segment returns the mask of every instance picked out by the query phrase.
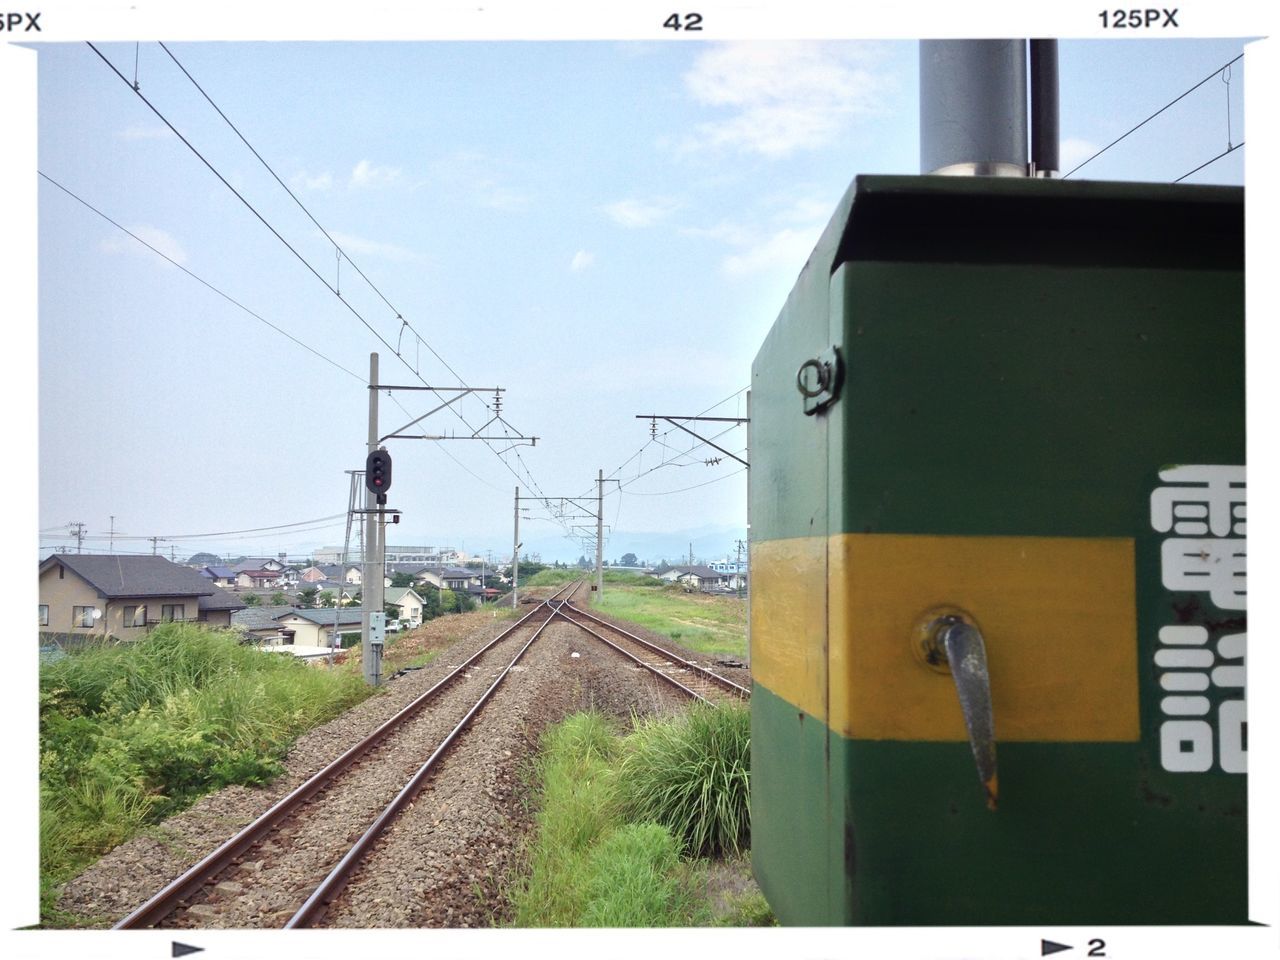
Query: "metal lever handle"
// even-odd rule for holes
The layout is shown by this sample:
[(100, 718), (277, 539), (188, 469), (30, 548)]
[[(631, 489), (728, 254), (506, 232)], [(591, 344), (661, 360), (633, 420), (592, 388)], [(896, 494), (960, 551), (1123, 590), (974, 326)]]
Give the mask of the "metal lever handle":
[(988, 668), (983, 638), (975, 625), (958, 615), (943, 615), (932, 622), (926, 643), (927, 651), (931, 659), (945, 657), (955, 683), (980, 780), (985, 791), (988, 809), (996, 810), (998, 789), (995, 740)]

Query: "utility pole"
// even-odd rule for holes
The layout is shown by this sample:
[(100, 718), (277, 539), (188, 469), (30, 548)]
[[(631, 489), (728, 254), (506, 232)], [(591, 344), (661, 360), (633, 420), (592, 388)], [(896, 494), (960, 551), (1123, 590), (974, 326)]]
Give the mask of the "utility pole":
[[(382, 557), (379, 539), (380, 525), (375, 518), (375, 495), (366, 483), (365, 500), (365, 516), (367, 529), (362, 560), (363, 600), (361, 617), (362, 659), (363, 675), (366, 682), (376, 687), (380, 681), (381, 643), (375, 643), (371, 631), (372, 613), (381, 612)], [(377, 449), (379, 440), (378, 429), (378, 353), (370, 353), (368, 432), (367, 453), (372, 455)], [(341, 590), (340, 588), (337, 603), (341, 606)]]
[(518, 535), (519, 523), (519, 490), (518, 485), (515, 489), (513, 546), (512, 559), (512, 608), (517, 609), (518, 563), (518, 553), (520, 544)]
[(114, 515), (111, 515), (110, 520), (109, 549), (109, 553), (114, 553)]
[(154, 536), (150, 538), (153, 546), (153, 556), (158, 555), (158, 548), (157, 548), (159, 537)]
[(84, 522), (77, 521), (68, 524), (69, 528), (77, 539), (77, 553), (82, 553), (82, 542), (85, 531), (85, 526)]
[(602, 597), (603, 587), (603, 571), (602, 567), (603, 547), (603, 472), (600, 468), (598, 472), (597, 521), (596, 554), (596, 584), (597, 602)]
[[(596, 587), (597, 601), (602, 597), (603, 591), (603, 486), (605, 480), (602, 469), (598, 470), (597, 519), (596, 554)], [(621, 480), (614, 479), (609, 482), (621, 483)]]

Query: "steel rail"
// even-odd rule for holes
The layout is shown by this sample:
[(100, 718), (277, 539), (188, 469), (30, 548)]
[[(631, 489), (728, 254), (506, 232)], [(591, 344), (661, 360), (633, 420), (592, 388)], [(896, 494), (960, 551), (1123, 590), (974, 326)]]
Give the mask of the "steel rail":
[(299, 807), (348, 769), (430, 701), (441, 688), (452, 681), (477, 659), (524, 625), (545, 607), (550, 608), (550, 601), (544, 601), (517, 622), (483, 646), (463, 663), (302, 784), (278, 801), (259, 817), (169, 883), (145, 902), (115, 924), (111, 929), (135, 929), (153, 925), (175, 910), (180, 902), (205, 885), (209, 880), (232, 864), (234, 860), (275, 828)]
[(676, 662), (709, 680), (737, 696), (744, 699), (750, 699), (750, 690), (704, 666), (682, 658), (677, 655), (614, 624), (597, 617), (566, 600), (554, 604), (550, 599), (548, 603), (562, 618), (571, 619), (562, 611), (565, 604), (576, 614), (623, 635), (647, 649)]
[[(545, 628), (554, 618), (554, 614), (539, 626), (509, 664), (440, 744), (390, 803), (367, 829), (285, 925), (284, 930), (312, 926), (320, 919), (339, 895), (370, 848), (385, 829), (416, 796), (425, 780), (440, 758), (483, 706)], [(550, 601), (544, 601), (544, 605), (550, 606)]]
[(647, 663), (630, 651), (615, 643), (593, 629), (563, 613), (559, 608), (553, 608), (555, 612), (550, 619), (554, 619), (558, 615), (566, 621), (596, 638), (641, 667), (660, 677), (693, 698), (704, 703), (712, 703), (708, 699), (655, 666)]

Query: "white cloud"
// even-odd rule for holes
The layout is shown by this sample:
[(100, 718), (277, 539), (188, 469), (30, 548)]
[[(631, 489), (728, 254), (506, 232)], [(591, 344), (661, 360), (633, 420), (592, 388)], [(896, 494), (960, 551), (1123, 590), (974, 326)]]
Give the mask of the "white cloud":
[(1088, 159), (1098, 152), (1100, 148), (1093, 142), (1077, 138), (1066, 138), (1061, 141), (1059, 151), (1060, 155), (1059, 162), (1063, 173), (1070, 171), (1079, 164)]
[(758, 240), (740, 253), (727, 256), (722, 263), (723, 271), (730, 276), (737, 277), (776, 268), (789, 268), (798, 275), (820, 234), (820, 230), (784, 228)]
[(650, 226), (671, 214), (679, 206), (674, 201), (664, 198), (647, 201), (627, 198), (604, 206), (600, 208), (609, 218), (619, 225), (628, 228), (636, 228)]
[(727, 118), (703, 124), (681, 145), (684, 150), (727, 148), (774, 157), (823, 146), (836, 136), (853, 118), (879, 111), (890, 82), (873, 70), (880, 56), (874, 44), (794, 41), (790, 42), (742, 42), (717, 44), (699, 56), (684, 78), (686, 89), (701, 105), (733, 111)]
[(424, 256), (406, 248), (394, 244), (371, 240), (348, 234), (331, 231), (330, 235), (349, 255), (363, 255), (395, 262), (408, 262), (425, 260)]
[(437, 160), (431, 164), (431, 179), (424, 182), (437, 189), (441, 187), (475, 204), (492, 209), (509, 211), (527, 208), (532, 202), (527, 194), (508, 186), (507, 181), (511, 172), (511, 163), (490, 157), (475, 151), (461, 150)]
[[(180, 243), (169, 233), (158, 228), (142, 225), (129, 228), (132, 233), (159, 252), (179, 265), (185, 265), (188, 257)], [(144, 252), (142, 248), (134, 240), (119, 233), (113, 233), (103, 240), (99, 248), (106, 253)]]
[(296, 189), (311, 190), (330, 190), (333, 185), (333, 178), (328, 171), (313, 175), (304, 170), (298, 172), (290, 181), (292, 186)]
[(579, 250), (575, 254), (570, 263), (569, 268), (572, 272), (580, 272), (593, 264), (595, 259), (595, 255), (585, 250)]
[(350, 182), (351, 187), (376, 187), (389, 185), (398, 181), (401, 174), (399, 168), (375, 165), (366, 159), (362, 159), (352, 171)]

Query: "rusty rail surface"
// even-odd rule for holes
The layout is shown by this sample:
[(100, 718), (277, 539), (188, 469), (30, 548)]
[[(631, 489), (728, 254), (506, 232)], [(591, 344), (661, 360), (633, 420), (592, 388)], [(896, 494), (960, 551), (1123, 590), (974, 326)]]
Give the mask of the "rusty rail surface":
[[(569, 601), (552, 599), (547, 602), (558, 616), (589, 633), (641, 666), (662, 677), (688, 694), (705, 702), (713, 702), (712, 698), (702, 695), (712, 689), (744, 701), (750, 699), (750, 690), (704, 666), (683, 658), (614, 624), (586, 612)], [(687, 670), (706, 685), (700, 693), (654, 665), (646, 662), (638, 655), (587, 626), (582, 620), (590, 621), (625, 638), (627, 642), (656, 655), (681, 669)], [(574, 616), (565, 612), (567, 608)]]
[(413, 801), (432, 769), (457, 737), (468, 725), (548, 624), (553, 620), (553, 616), (542, 622), (507, 666), (438, 746), (396, 796), (379, 815), (285, 925), (285, 929), (315, 926), (338, 897), (373, 844), (390, 823)]

